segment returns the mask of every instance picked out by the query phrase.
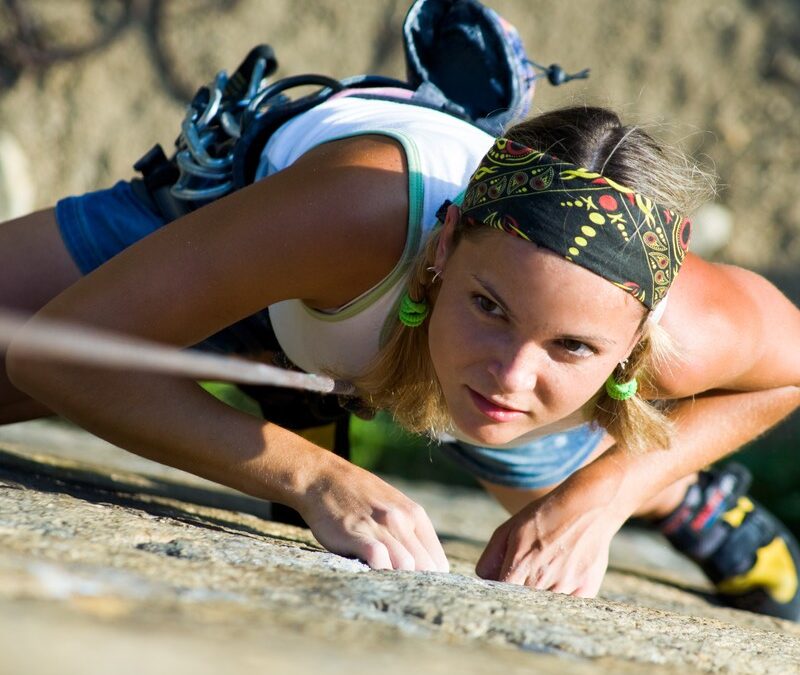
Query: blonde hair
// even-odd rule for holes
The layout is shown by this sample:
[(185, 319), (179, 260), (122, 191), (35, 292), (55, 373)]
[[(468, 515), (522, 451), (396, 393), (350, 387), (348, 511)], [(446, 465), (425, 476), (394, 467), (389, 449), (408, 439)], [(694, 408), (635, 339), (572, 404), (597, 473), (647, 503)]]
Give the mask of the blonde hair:
[[(388, 410), (399, 424), (411, 432), (427, 434), (434, 438), (450, 428), (450, 418), (442, 391), (429, 354), (427, 321), (417, 328), (405, 327), (394, 315), (388, 320), (394, 322), (381, 349), (364, 373), (359, 377), (351, 379), (360, 395), (370, 407)], [(426, 300), (431, 305), (434, 300), (431, 281), (433, 277), (428, 269), (433, 265), (440, 232), (438, 228), (430, 236), (412, 265), (407, 284), (407, 292), (412, 299)]]
[[(638, 393), (628, 400), (620, 401), (613, 398), (603, 388), (592, 401), (593, 420), (633, 453), (639, 453), (651, 449), (668, 449), (673, 431), (673, 425), (662, 406), (643, 398)], [(639, 390), (652, 391), (656, 373), (670, 361), (678, 358), (673, 342), (665, 329), (649, 319), (647, 314), (642, 326), (642, 335), (624, 365), (619, 364), (612, 374), (618, 382), (628, 381), (634, 378), (639, 382)]]
[[(661, 146), (640, 127), (623, 125), (615, 113), (602, 108), (570, 107), (539, 115), (509, 129), (505, 137), (527, 146), (546, 151), (592, 171), (596, 171), (653, 199), (662, 206), (682, 214), (690, 214), (713, 193), (713, 179), (677, 149)], [(389, 410), (399, 424), (411, 431), (436, 436), (450, 427), (451, 423), (444, 398), (429, 355), (427, 321), (418, 328), (407, 328), (393, 316), (388, 320), (393, 322), (380, 351), (364, 373), (352, 381), (362, 397), (370, 406)], [(673, 427), (658, 403), (648, 401), (637, 395), (625, 401), (614, 400), (602, 389), (590, 402), (593, 420), (608, 431), (618, 442), (633, 452), (669, 447)], [(619, 382), (637, 378), (641, 389), (652, 391), (654, 377), (669, 359), (675, 359), (675, 350), (666, 331), (646, 315), (641, 326), (641, 337), (623, 368), (618, 366), (614, 374)], [(426, 300), (432, 307), (436, 295), (431, 272), (439, 237), (439, 229), (433, 232), (412, 264), (406, 290), (415, 301)], [(474, 237), (487, 230), (462, 220), (455, 229), (454, 246), (464, 236)]]

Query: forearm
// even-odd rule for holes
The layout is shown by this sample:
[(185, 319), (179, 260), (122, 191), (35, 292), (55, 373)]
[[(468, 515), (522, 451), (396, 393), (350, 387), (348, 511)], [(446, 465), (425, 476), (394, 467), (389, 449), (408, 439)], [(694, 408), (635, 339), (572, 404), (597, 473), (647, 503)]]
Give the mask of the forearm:
[(676, 481), (733, 452), (774, 425), (800, 406), (800, 387), (784, 387), (752, 392), (715, 392), (682, 401), (676, 405), (671, 415), (677, 430), (669, 450), (655, 450), (639, 455), (630, 455), (622, 447), (614, 446), (571, 478), (572, 487), (599, 486), (606, 495), (622, 522), (651, 498)]
[(330, 551), (363, 559), (373, 568), (447, 571), (449, 566), (432, 524), (421, 507), (376, 476), (286, 430), (233, 409), (211, 397), (195, 383), (150, 375), (109, 373), (57, 364), (48, 366), (17, 358), (10, 369), (18, 386), (91, 431), (137, 454), (186, 470), (259, 497), (289, 505), (300, 512), (318, 541)]
[(65, 365), (29, 362), (12, 368), (16, 384), (60, 414), (99, 436), (134, 453), (187, 471), (256, 496), (296, 506), (297, 501), (309, 488), (318, 470), (333, 458), (331, 454), (287, 430), (236, 410), (215, 399), (194, 382), (150, 374), (120, 373)]

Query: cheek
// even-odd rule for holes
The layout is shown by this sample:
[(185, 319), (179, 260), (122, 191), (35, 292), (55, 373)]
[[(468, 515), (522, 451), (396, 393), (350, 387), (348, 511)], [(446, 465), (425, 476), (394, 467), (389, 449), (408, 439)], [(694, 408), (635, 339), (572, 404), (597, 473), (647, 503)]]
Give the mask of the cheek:
[(566, 364), (553, 367), (544, 381), (540, 380), (539, 395), (545, 405), (562, 413), (567, 414), (579, 408), (593, 398), (601, 388), (613, 367), (602, 360), (598, 359), (597, 363), (587, 364), (583, 367), (573, 364)]
[(441, 380), (443, 374), (441, 367), (448, 365), (452, 366), (465, 362), (467, 355), (474, 353), (474, 339), (476, 332), (468, 308), (461, 303), (455, 303), (444, 290), (438, 298), (432, 311), (429, 326), (429, 348), (434, 367)]
[(428, 339), (430, 356), (435, 372), (441, 381), (445, 375), (456, 351), (449, 347), (457, 340), (458, 333), (451, 320), (447, 317), (444, 305), (438, 301), (431, 314), (428, 329)]

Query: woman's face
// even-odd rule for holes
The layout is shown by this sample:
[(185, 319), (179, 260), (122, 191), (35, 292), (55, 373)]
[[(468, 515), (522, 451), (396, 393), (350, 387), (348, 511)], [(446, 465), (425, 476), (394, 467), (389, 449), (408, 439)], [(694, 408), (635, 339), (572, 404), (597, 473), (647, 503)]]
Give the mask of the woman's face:
[(452, 220), (449, 216), (437, 252), (436, 267), (442, 271), (441, 284), (429, 324), (430, 355), (453, 422), (460, 432), (477, 443), (496, 445), (508, 443), (529, 431), (559, 421), (582, 407), (599, 389), (617, 364), (628, 356), (636, 342), (644, 308), (627, 293), (593, 273), (550, 252), (511, 235), (493, 230), (461, 240), (455, 248), (451, 244)]

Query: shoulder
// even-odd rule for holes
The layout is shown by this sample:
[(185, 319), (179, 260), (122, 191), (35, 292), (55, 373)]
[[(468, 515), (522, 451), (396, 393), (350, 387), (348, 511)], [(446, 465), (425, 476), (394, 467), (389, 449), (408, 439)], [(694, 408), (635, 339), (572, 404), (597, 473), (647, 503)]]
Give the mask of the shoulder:
[[(281, 292), (285, 297), (301, 297), (314, 306), (328, 307), (341, 305), (371, 287), (391, 271), (402, 253), (405, 243), (408, 215), (408, 171), (404, 152), (398, 143), (386, 136), (366, 135), (325, 143), (306, 152), (289, 167), (249, 187), (250, 194), (242, 194), (239, 201), (246, 214), (239, 223), (246, 236), (257, 238), (266, 253), (279, 243), (285, 258), (296, 270), (294, 287)], [(274, 301), (286, 298), (270, 298)]]
[(675, 398), (688, 396), (713, 389), (760, 389), (795, 384), (800, 380), (800, 361), (791, 346), (800, 342), (800, 311), (768, 281), (759, 275), (735, 266), (710, 263), (690, 253), (670, 292), (669, 304), (661, 323), (674, 342), (676, 349), (676, 356), (661, 368), (657, 376), (657, 388), (664, 397)]
[(307, 153), (287, 169), (207, 205), (163, 227), (127, 249), (62, 294), (53, 305), (54, 310), (81, 322), (180, 345), (194, 344), (217, 331), (284, 299), (299, 298), (316, 307), (340, 306), (376, 284), (395, 266), (405, 244), (408, 205), (406, 172), (402, 152), (385, 138), (362, 137), (328, 144)]

